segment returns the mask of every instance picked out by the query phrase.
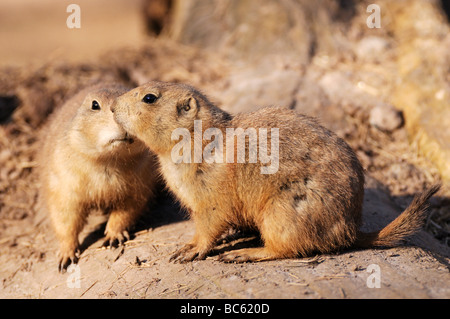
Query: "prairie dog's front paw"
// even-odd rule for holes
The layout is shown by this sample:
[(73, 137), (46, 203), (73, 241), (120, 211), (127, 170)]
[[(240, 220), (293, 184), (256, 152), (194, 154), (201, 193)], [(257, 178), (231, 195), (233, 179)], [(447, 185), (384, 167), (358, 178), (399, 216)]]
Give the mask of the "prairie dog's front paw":
[(62, 273), (64, 273), (71, 264), (76, 264), (78, 261), (80, 252), (78, 248), (68, 248), (66, 249), (61, 249), (59, 253), (58, 271)]
[(189, 262), (195, 260), (204, 260), (208, 254), (209, 250), (204, 249), (200, 249), (197, 245), (189, 244), (187, 244), (178, 250), (171, 256), (170, 261), (174, 261), (176, 264), (176, 262), (183, 263)]
[(107, 230), (105, 233), (106, 236), (104, 241), (102, 245), (102, 247), (109, 247), (109, 248), (121, 246), (125, 243), (124, 242), (130, 239), (129, 233), (125, 230), (124, 230), (120, 232), (112, 232)]

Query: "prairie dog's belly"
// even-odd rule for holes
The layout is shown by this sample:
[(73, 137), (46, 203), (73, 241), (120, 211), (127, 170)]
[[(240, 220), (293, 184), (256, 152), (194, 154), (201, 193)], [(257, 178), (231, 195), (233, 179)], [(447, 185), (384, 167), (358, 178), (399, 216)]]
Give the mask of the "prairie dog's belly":
[(47, 169), (50, 175), (49, 182), (50, 188), (59, 193), (67, 200), (74, 201), (90, 206), (96, 206), (113, 205), (118, 201), (126, 197), (129, 192), (128, 187), (133, 177), (124, 173), (117, 169), (113, 169), (84, 160), (85, 161), (78, 160), (74, 158), (66, 158), (64, 162), (59, 156), (55, 156), (54, 161), (49, 163), (50, 167)]

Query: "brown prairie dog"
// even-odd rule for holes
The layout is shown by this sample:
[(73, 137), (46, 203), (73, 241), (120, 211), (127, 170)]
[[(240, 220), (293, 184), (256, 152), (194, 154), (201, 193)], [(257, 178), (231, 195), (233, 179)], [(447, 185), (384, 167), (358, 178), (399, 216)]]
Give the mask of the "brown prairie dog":
[[(240, 249), (222, 254), (218, 259), (228, 262), (256, 261), (309, 255), (316, 252), (327, 253), (353, 247), (393, 246), (422, 226), (428, 199), (439, 189), (438, 185), (417, 196), (405, 211), (381, 231), (366, 234), (360, 231), (364, 186), (363, 169), (351, 148), (340, 138), (320, 125), (313, 119), (284, 108), (264, 108), (254, 112), (232, 116), (216, 107), (203, 95), (195, 89), (186, 85), (157, 82), (150, 82), (126, 93), (117, 99), (112, 109), (115, 119), (128, 131), (139, 138), (158, 155), (162, 174), (168, 186), (188, 210), (196, 225), (196, 233), (192, 241), (174, 254), (172, 259), (182, 262), (206, 258), (221, 234), (230, 226), (257, 228), (265, 245), (259, 248)], [(220, 133), (214, 137), (224, 144), (221, 150), (217, 149), (216, 162), (194, 159), (196, 147), (205, 151), (212, 139), (205, 141), (205, 136), (211, 136), (211, 128), (218, 130), (225, 136), (229, 128), (253, 129), (259, 134), (269, 127), (271, 132), (266, 134), (269, 153), (278, 152), (271, 160), (278, 160), (278, 166), (271, 174), (263, 174), (261, 168), (268, 162), (259, 157), (256, 162), (249, 151), (251, 140), (247, 137), (245, 161), (240, 164), (235, 154), (225, 161), (230, 150), (238, 151), (233, 139), (220, 139)], [(186, 158), (191, 160), (186, 163), (177, 157), (183, 148), (179, 146), (179, 136), (173, 132), (181, 132), (191, 139), (186, 142), (191, 152)], [(201, 121), (201, 134), (195, 134), (196, 121)]]
[(40, 178), (42, 186), (40, 200), (50, 216), (52, 224), (60, 243), (60, 253), (59, 268), (62, 272), (72, 262), (76, 262), (79, 246), (78, 237), (85, 223), (91, 209), (100, 209), (110, 213), (105, 232), (106, 237), (105, 244), (121, 243), (128, 238), (128, 230), (136, 221), (148, 201), (154, 196), (156, 181), (156, 162), (154, 157), (141, 141), (133, 138), (114, 121), (110, 107), (116, 97), (126, 92), (127, 88), (113, 84), (106, 86), (96, 86), (83, 90), (69, 100), (50, 117), (48, 125), (43, 132), (43, 144), (38, 156)]

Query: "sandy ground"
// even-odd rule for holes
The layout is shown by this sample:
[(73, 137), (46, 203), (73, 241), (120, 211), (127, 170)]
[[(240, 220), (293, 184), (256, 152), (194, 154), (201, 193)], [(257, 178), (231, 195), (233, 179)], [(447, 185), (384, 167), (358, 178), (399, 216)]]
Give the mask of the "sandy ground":
[[(149, 224), (140, 225), (143, 229), (135, 233), (135, 237), (122, 248), (112, 249), (101, 249), (101, 231), (88, 239), (93, 242), (84, 250), (77, 268), (69, 269), (68, 273), (62, 275), (57, 273), (55, 251), (57, 247), (55, 240), (45, 223), (36, 227), (25, 222), (14, 225), (24, 233), (10, 238), (2, 238), (2, 253), (0, 257), (2, 285), (0, 297), (9, 298), (315, 298), (450, 298), (448, 259), (437, 252), (442, 249), (429, 234), (422, 232), (409, 244), (403, 247), (377, 250), (349, 251), (340, 254), (318, 256), (307, 259), (294, 259), (247, 264), (224, 264), (215, 260), (214, 254), (206, 260), (183, 264), (175, 264), (168, 261), (172, 252), (190, 239), (194, 232), (193, 222), (185, 220), (176, 212), (170, 198), (166, 197), (153, 208), (158, 212), (156, 216), (148, 217)], [(367, 228), (380, 227), (382, 222), (395, 216), (398, 210), (385, 194), (375, 189), (367, 188), (364, 213)], [(254, 245), (258, 242), (254, 237), (230, 236), (219, 243), (216, 254), (225, 250)], [(376, 289), (373, 268), (379, 274), (380, 286)], [(91, 227), (97, 223), (91, 221)]]
[[(447, 234), (440, 224), (449, 208), (448, 199), (439, 195), (432, 200), (431, 215), (425, 229), (398, 248), (345, 251), (339, 254), (313, 256), (307, 259), (293, 259), (243, 264), (226, 264), (216, 261), (216, 255), (222, 251), (260, 244), (255, 235), (231, 232), (218, 242), (216, 251), (205, 260), (184, 264), (169, 263), (171, 254), (194, 236), (194, 226), (166, 192), (162, 192), (157, 202), (149, 206), (147, 213), (138, 223), (132, 239), (122, 247), (111, 249), (100, 248), (105, 219), (102, 215), (93, 215), (80, 238), (83, 249), (78, 266), (63, 275), (57, 272), (57, 243), (45, 214), (36, 209), (36, 199), (39, 189), (34, 169), (36, 150), (39, 146), (36, 136), (45, 123), (47, 114), (80, 88), (90, 83), (107, 79), (134, 85), (153, 79), (188, 82), (203, 90), (224, 109), (234, 111), (238, 101), (229, 100), (235, 90), (252, 84), (252, 72), (234, 66), (219, 56), (165, 41), (145, 38), (134, 21), (140, 14), (118, 0), (109, 6), (100, 1), (90, 9), (79, 1), (83, 11), (83, 26), (81, 30), (65, 30), (65, 4), (52, 5), (47, 23), (64, 24), (55, 31), (34, 22), (35, 13), (23, 1), (2, 1), (0, 7), (0, 39), (10, 47), (1, 45), (0, 60), (4, 67), (0, 72), (0, 94), (3, 111), (10, 108), (12, 117), (5, 116), (0, 126), (0, 298), (446, 298), (450, 297), (449, 251)], [(285, 103), (306, 112), (322, 116), (321, 120), (349, 142), (356, 151), (366, 170), (366, 188), (363, 213), (365, 231), (371, 231), (382, 228), (406, 207), (414, 194), (440, 178), (426, 160), (418, 158), (408, 144), (405, 130), (401, 128), (391, 134), (384, 134), (370, 127), (365, 111), (347, 105), (343, 108), (331, 105), (315, 110), (301, 109), (306, 93), (295, 93)], [(294, 65), (281, 65), (266, 78), (273, 82), (304, 76), (313, 78), (317, 68), (307, 72)], [(120, 11), (124, 17), (103, 33), (104, 25)], [(303, 83), (321, 102), (317, 88), (310, 83)], [(258, 105), (260, 100), (246, 96), (249, 105)], [(91, 26), (87, 36), (75, 33)], [(106, 13), (97, 17), (96, 12)], [(20, 38), (25, 33), (29, 38)]]

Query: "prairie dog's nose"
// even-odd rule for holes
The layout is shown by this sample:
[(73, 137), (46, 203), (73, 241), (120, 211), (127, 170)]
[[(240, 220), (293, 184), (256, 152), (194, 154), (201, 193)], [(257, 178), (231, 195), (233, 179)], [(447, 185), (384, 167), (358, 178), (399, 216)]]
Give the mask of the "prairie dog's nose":
[(110, 109), (113, 114), (115, 111), (115, 104), (113, 104)]

